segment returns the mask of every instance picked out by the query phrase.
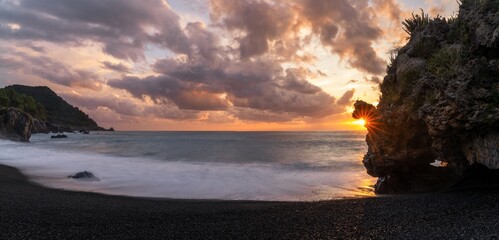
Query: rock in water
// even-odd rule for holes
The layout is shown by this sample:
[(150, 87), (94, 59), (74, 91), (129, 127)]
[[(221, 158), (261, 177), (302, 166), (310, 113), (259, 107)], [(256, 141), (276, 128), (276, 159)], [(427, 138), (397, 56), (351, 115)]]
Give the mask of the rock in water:
[(63, 134), (59, 134), (57, 135), (51, 136), (52, 139), (55, 139), (68, 138), (68, 136)]
[(95, 177), (94, 174), (88, 171), (81, 171), (83, 172), (79, 172), (73, 175), (68, 176), (68, 178), (78, 179), (80, 180), (99, 181), (99, 178)]
[[(463, 173), (473, 164), (480, 164), (490, 169), (499, 169), (499, 2), (494, 0), (475, 1), (463, 0), (458, 17), (451, 20), (436, 18), (418, 22), (416, 27), (410, 30), (411, 37), (407, 45), (399, 49), (391, 64), (387, 69), (387, 75), (380, 86), (382, 95), (378, 107), (359, 101), (355, 104), (354, 118), (364, 118), (367, 122), (368, 134), (366, 140), (369, 147), (363, 162), (369, 174), (379, 178), (374, 190), (378, 193), (417, 192), (447, 187), (462, 179)], [(434, 167), (429, 164), (438, 161), (442, 167)]]
[(84, 134), (89, 134), (91, 133), (87, 130), (82, 129), (82, 130), (79, 131), (79, 133)]
[(28, 142), (31, 136), (31, 132), (33, 127), (33, 122), (32, 117), (28, 114), (18, 109), (14, 108), (4, 108), (0, 110), (0, 138), (2, 138), (17, 141)]

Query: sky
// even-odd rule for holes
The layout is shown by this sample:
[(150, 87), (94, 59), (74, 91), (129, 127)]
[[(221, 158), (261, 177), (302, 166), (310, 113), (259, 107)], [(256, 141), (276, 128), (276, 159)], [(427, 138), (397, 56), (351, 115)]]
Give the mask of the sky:
[(403, 19), (422, 8), (432, 15), (451, 16), (457, 14), (457, 3), (453, 0), (285, 0), (249, 0), (245, 1), (227, 0), (88, 0), (84, 1), (62, 0), (0, 0), (0, 87), (15, 84), (38, 86), (48, 86), (70, 103), (82, 109), (102, 126), (125, 130), (273, 131), (321, 131), (362, 129), (361, 125), (352, 123), (351, 113), (353, 101), (360, 99), (376, 104), (379, 98), (378, 86), (384, 75), (390, 50), (405, 44), (407, 36), (400, 26)]

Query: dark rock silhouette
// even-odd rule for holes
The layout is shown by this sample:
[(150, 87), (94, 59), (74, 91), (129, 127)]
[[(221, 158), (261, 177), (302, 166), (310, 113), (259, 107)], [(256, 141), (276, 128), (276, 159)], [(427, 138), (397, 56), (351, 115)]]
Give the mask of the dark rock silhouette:
[[(474, 164), (480, 164), (490, 169), (499, 169), (499, 2), (492, 0), (477, 1), (463, 0), (458, 17), (454, 19), (446, 19), (442, 18), (430, 19), (423, 14), (422, 20), (409, 30), (411, 37), (407, 45), (398, 50), (387, 70), (387, 75), (380, 86), (382, 95), (378, 107), (359, 101), (355, 103), (354, 118), (366, 118), (368, 133), (366, 140), (369, 147), (363, 162), (369, 174), (379, 178), (375, 187), (376, 193), (390, 193), (428, 191), (448, 187), (462, 179), (466, 170)], [(441, 168), (429, 165), (436, 160), (441, 163)]]
[(16, 141), (29, 142), (29, 138), (31, 137), (31, 132), (33, 128), (33, 120), (31, 116), (27, 113), (15, 108), (0, 108), (0, 138), (2, 138)]
[(50, 137), (53, 139), (69, 138), (68, 137), (68, 136), (63, 134), (57, 134), (59, 135), (54, 135)]
[(99, 181), (100, 179), (96, 177), (95, 176), (94, 174), (88, 171), (81, 171), (83, 172), (79, 172), (73, 175), (68, 176), (68, 178), (78, 179), (80, 180), (95, 181)]

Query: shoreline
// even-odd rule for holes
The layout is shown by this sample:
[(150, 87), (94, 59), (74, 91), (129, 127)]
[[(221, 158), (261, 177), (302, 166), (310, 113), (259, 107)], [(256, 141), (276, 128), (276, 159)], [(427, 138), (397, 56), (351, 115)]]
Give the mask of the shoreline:
[(269, 202), (247, 201), (196, 200), (156, 199), (105, 195), (96, 193), (74, 192), (46, 188), (32, 182), (16, 168), (0, 165), (0, 235), (0, 239), (73, 238), (87, 239), (91, 238), (104, 239), (112, 238), (129, 239), (139, 238), (158, 239), (190, 239), (267, 238), (291, 239), (304, 238), (350, 238), (361, 239), (384, 238), (395, 239), (400, 238), (441, 239), (497, 238), (499, 234), (499, 192), (497, 188), (487, 190), (393, 196), (311, 202)]

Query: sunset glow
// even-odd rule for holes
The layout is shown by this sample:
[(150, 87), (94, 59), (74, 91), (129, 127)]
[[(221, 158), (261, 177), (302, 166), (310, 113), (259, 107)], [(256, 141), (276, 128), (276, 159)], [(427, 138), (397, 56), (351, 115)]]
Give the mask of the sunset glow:
[[(48, 86), (70, 103), (80, 108), (103, 126), (123, 130), (231, 130), (242, 131), (267, 130), (343, 130), (352, 128), (345, 122), (352, 121), (348, 111), (356, 98), (375, 103), (379, 98), (378, 86), (384, 75), (389, 50), (408, 41), (401, 25), (402, 20), (420, 8), (431, 9), (430, 14), (448, 16), (456, 12), (457, 2), (444, 0), (424, 1), (393, 0), (385, 1), (345, 1), (343, 5), (333, 1), (292, 1), (168, 0), (149, 0), (145, 2), (128, 0), (114, 0), (104, 3), (97, 1), (57, 1), (57, 7), (49, 0), (7, 0), (0, 3), (0, 12), (10, 12), (0, 15), (0, 87), (15, 84)], [(360, 120), (356, 125), (364, 126)]]
[(363, 126), (367, 125), (366, 124), (366, 121), (364, 119), (360, 119), (358, 120), (357, 120), (351, 123), (358, 125)]

